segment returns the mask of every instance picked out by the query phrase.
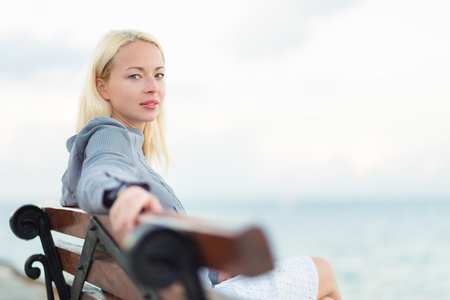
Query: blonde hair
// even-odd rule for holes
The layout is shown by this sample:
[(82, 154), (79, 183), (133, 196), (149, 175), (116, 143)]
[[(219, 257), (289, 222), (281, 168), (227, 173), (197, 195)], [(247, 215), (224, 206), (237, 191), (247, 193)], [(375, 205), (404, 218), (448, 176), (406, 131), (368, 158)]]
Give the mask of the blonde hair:
[[(108, 79), (110, 75), (115, 54), (123, 47), (129, 44), (140, 40), (151, 43), (157, 46), (161, 53), (163, 62), (165, 62), (163, 51), (158, 41), (151, 35), (146, 33), (133, 30), (114, 30), (107, 33), (100, 41), (92, 57), (88, 70), (85, 83), (79, 101), (77, 121), (77, 133), (92, 119), (99, 116), (111, 116), (111, 106), (109, 102), (104, 100), (98, 92), (96, 85), (96, 78)], [(160, 166), (165, 165), (166, 170), (168, 165), (168, 152), (163, 133), (163, 129), (164, 109), (161, 109), (156, 119), (152, 122), (146, 122), (143, 133), (144, 137), (143, 151), (149, 164), (155, 163)]]

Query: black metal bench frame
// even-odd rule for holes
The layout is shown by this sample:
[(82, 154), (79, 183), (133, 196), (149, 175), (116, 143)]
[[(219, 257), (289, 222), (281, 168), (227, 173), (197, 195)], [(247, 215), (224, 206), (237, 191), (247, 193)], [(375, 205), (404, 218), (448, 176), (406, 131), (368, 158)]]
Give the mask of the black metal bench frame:
[(52, 284), (53, 282), (61, 299), (80, 299), (85, 281), (90, 268), (93, 254), (96, 247), (99, 243), (104, 246), (109, 253), (123, 269), (142, 293), (144, 299), (158, 299), (155, 289), (169, 286), (177, 280), (183, 283), (189, 300), (202, 300), (206, 299), (197, 274), (201, 262), (193, 240), (188, 234), (175, 231), (169, 228), (147, 226), (143, 229), (138, 229), (134, 234), (134, 242), (132, 247), (126, 251), (121, 250), (101, 225), (95, 215), (91, 217), (72, 287), (68, 287), (64, 278), (60, 259), (52, 235), (46, 214), (43, 209), (33, 205), (27, 205), (19, 208), (10, 219), (10, 227), (14, 234), (21, 239), (29, 240), (39, 236), (42, 244), (44, 254), (36, 254), (29, 257), (25, 264), (25, 272), (27, 276), (33, 279), (39, 278), (41, 273), (40, 269), (32, 266), (36, 262), (40, 262), (43, 266), (45, 274), (45, 282), (48, 299), (54, 300)]

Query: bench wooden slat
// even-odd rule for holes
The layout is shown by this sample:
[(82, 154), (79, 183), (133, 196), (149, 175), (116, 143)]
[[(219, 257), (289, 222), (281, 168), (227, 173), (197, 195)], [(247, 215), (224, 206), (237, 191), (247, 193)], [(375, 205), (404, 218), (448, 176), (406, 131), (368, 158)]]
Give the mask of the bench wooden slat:
[(119, 298), (104, 291), (103, 292), (99, 291), (100, 292), (89, 293), (91, 292), (84, 292), (81, 297), (81, 300), (124, 300), (121, 298)]
[(44, 210), (47, 215), (51, 230), (52, 230), (66, 234), (80, 238), (85, 239), (90, 220), (90, 215), (78, 209), (66, 208), (57, 208), (45, 207)]
[(273, 260), (264, 234), (258, 227), (252, 226), (240, 226), (190, 218), (178, 215), (162, 214), (164, 215), (151, 215), (141, 216), (140, 221), (144, 224), (156, 225), (169, 227), (173, 229), (187, 232), (191, 235), (198, 248), (204, 264), (211, 268), (227, 271), (231, 273), (248, 275), (249, 276), (256, 275), (269, 270), (273, 268)]
[[(226, 229), (216, 223), (202, 220), (194, 219), (178, 215), (161, 214), (163, 215), (154, 215), (144, 216), (139, 219), (143, 226), (147, 225), (164, 226), (189, 233), (197, 245), (203, 264), (207, 267), (236, 274), (243, 274), (249, 276), (257, 275), (270, 270), (273, 268), (273, 259), (264, 234), (258, 227), (244, 227), (240, 226), (232, 228), (232, 226)], [(100, 215), (95, 217), (113, 239), (111, 224), (108, 216)]]
[[(111, 294), (98, 288), (98, 289), (89, 288), (89, 289), (84, 290), (83, 294), (82, 294), (80, 299), (83, 300), (124, 300)], [(69, 285), (69, 289), (70, 291), (70, 287)]]
[[(95, 251), (92, 260), (89, 273), (88, 273), (86, 281), (94, 285), (99, 287), (113, 295), (126, 299), (143, 299), (142, 295), (123, 270), (109, 254), (99, 251)], [(58, 253), (59, 254), (63, 270), (73, 275), (75, 275), (80, 258), (80, 254), (75, 253), (66, 249), (57, 247)], [(105, 277), (105, 274), (114, 274), (114, 276), (109, 276)]]
[(192, 235), (199, 248), (204, 264), (211, 268), (223, 270), (236, 274), (243, 274), (249, 276), (256, 275), (271, 269), (273, 265), (267, 248), (265, 239), (261, 231), (256, 228), (249, 228), (236, 234), (232, 239), (205, 234), (193, 233)]

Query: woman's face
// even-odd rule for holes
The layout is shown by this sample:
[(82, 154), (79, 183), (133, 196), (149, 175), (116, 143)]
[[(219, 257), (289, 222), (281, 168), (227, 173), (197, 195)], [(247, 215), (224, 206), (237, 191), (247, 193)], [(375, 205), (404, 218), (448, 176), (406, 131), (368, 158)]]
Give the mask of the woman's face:
[(110, 77), (106, 80), (98, 78), (96, 82), (99, 93), (106, 101), (110, 101), (112, 112), (111, 117), (117, 120), (127, 127), (137, 128), (143, 130), (146, 122), (154, 121), (160, 111), (165, 97), (164, 64), (161, 53), (157, 46), (151, 43), (142, 41), (138, 41), (127, 45), (120, 49), (113, 58)]

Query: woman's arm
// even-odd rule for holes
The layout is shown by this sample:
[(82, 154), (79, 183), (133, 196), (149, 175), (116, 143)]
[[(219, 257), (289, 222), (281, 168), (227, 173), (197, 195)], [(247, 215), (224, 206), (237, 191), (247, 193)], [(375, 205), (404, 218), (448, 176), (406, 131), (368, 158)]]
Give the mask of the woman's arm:
[(69, 165), (67, 171), (63, 177), (63, 193), (62, 204), (77, 205), (84, 210), (90, 213), (110, 213), (113, 230), (118, 236), (120, 242), (136, 226), (138, 217), (141, 213), (160, 212), (164, 209), (158, 199), (149, 192), (150, 188), (149, 183), (142, 180), (134, 158), (136, 147), (140, 147), (135, 133), (130, 133), (128, 129), (115, 120), (105, 117), (99, 117), (90, 121), (77, 136), (68, 140), (68, 148), (70, 152)]
[(90, 213), (108, 213), (109, 207), (103, 201), (105, 194), (109, 191), (117, 189), (123, 185), (139, 185), (148, 191), (150, 189), (149, 184), (140, 180), (139, 171), (133, 158), (135, 145), (128, 129), (118, 122), (110, 118), (92, 119), (77, 136), (71, 148), (71, 155), (68, 172), (71, 169), (80, 169), (80, 173), (69, 172), (69, 186), (75, 191), (76, 201), (79, 207)]

